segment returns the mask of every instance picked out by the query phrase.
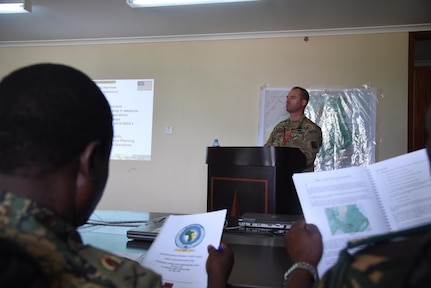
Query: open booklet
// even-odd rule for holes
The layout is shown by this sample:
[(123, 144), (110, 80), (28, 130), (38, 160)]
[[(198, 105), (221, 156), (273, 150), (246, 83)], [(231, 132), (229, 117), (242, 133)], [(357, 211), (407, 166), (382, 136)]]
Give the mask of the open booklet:
[(217, 248), (220, 244), (227, 211), (223, 210), (197, 214), (185, 215), (170, 215), (164, 224), (160, 232), (152, 244), (143, 259), (139, 261), (142, 265), (151, 269), (161, 275), (164, 287), (184, 288), (191, 287), (207, 287), (206, 261), (208, 256), (208, 252), (207, 248), (210, 244)]
[(318, 267), (320, 277), (336, 262), (340, 250), (344, 248), (349, 240), (362, 238), (408, 228), (431, 222), (431, 180), (428, 156), (425, 149), (423, 149), (372, 164), (366, 167), (352, 167), (329, 171), (294, 174), (293, 178), (306, 222), (317, 225), (322, 235), (324, 249), (322, 259)]

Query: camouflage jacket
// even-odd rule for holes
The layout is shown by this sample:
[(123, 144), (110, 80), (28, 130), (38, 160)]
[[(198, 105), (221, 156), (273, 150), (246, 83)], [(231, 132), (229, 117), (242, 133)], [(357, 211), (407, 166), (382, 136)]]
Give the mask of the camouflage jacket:
[(302, 171), (307, 172), (314, 171), (314, 163), (316, 156), (322, 145), (322, 135), (321, 128), (304, 116), (299, 121), (291, 121), (290, 118), (279, 123), (275, 126), (266, 143), (265, 146), (271, 146), (286, 147), (299, 148), (301, 152), (305, 155), (306, 161), (306, 168)]
[[(340, 287), (350, 288), (375, 287), (389, 287), (393, 288), (402, 287), (431, 287), (431, 225), (429, 224), (411, 229), (386, 234), (370, 238), (355, 242), (349, 242), (347, 248), (341, 251), (337, 262), (323, 277), (320, 282), (316, 283), (315, 287), (321, 288)], [(348, 253), (353, 249), (362, 249), (354, 253)]]
[(38, 263), (42, 271), (50, 284), (50, 287), (161, 287), (161, 277), (153, 272), (141, 266), (136, 262), (117, 256), (96, 248), (83, 244), (79, 234), (74, 227), (48, 209), (29, 200), (7, 192), (0, 190), (0, 238), (10, 240), (17, 244)]

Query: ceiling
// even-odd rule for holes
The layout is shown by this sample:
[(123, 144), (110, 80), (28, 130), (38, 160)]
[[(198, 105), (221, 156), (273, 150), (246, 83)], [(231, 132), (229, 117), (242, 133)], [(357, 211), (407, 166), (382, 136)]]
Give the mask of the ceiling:
[[(168, 7), (132, 8), (123, 0), (30, 0), (33, 4), (33, 12), (24, 14), (0, 14), (0, 45), (15, 45), (28, 42), (100, 40), (122, 40), (189, 37), (217, 35), (226, 37), (230, 35), (255, 35), (261, 33), (299, 33), (306, 34), (311, 32), (365, 30), (371, 27), (382, 29), (405, 29), (402, 31), (431, 30), (431, 0), (263, 0), (251, 2)], [(12, 0), (0, 0), (0, 2), (7, 2)]]

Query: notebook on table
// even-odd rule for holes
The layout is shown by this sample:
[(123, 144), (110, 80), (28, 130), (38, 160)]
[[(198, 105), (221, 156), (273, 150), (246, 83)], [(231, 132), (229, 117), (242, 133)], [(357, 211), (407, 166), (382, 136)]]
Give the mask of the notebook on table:
[(137, 227), (132, 228), (127, 231), (127, 236), (129, 239), (145, 241), (152, 241), (156, 238), (159, 233), (161, 228), (162, 228), (165, 221), (169, 216), (167, 215), (165, 216), (158, 217), (150, 219), (147, 223), (146, 223)]
[(244, 213), (238, 220), (238, 225), (242, 227), (262, 228), (269, 229), (280, 229), (289, 230), (292, 224), (299, 219), (303, 217), (302, 215), (295, 215), (277, 214), (257, 213), (253, 213)]

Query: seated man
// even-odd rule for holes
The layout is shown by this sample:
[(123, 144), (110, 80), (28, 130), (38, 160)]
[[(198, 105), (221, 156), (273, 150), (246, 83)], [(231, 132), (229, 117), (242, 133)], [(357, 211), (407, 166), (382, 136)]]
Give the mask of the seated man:
[[(30, 260), (28, 264), (33, 278), (48, 282), (50, 287), (162, 287), (160, 276), (134, 262), (84, 244), (76, 228), (86, 222), (100, 200), (108, 177), (109, 159), (113, 135), (112, 116), (109, 104), (102, 93), (92, 80), (78, 70), (63, 65), (47, 64), (39, 64), (20, 69), (5, 77), (0, 84), (0, 240), (15, 243), (18, 253), (27, 255)], [(223, 269), (231, 270), (233, 260), (232, 251), (225, 247), (223, 251), (211, 252), (207, 263), (208, 279), (210, 287), (224, 287), (228, 273)], [(11, 279), (6, 279), (12, 283), (22, 283)], [(37, 263), (39, 267), (34, 268), (32, 263)]]
[(0, 287), (14, 287), (25, 288), (48, 287), (49, 283), (42, 272), (39, 266), (30, 255), (23, 251), (19, 244), (12, 240), (0, 237)]
[[(369, 238), (362, 241), (356, 241), (354, 246), (361, 249), (352, 255), (345, 249), (340, 253), (337, 263), (325, 274), (321, 280), (315, 283), (313, 275), (322, 255), (322, 239), (318, 228), (312, 224), (307, 224), (302, 220), (295, 223), (285, 237), (285, 243), (286, 249), (293, 263), (303, 263), (296, 269), (292, 269), (286, 280), (285, 287), (293, 287), (297, 288), (314, 286), (315, 287), (429, 287), (431, 278), (431, 223), (410, 229)], [(428, 138), (427, 147), (428, 157), (431, 161), (431, 110), (427, 114), (426, 123)]]

